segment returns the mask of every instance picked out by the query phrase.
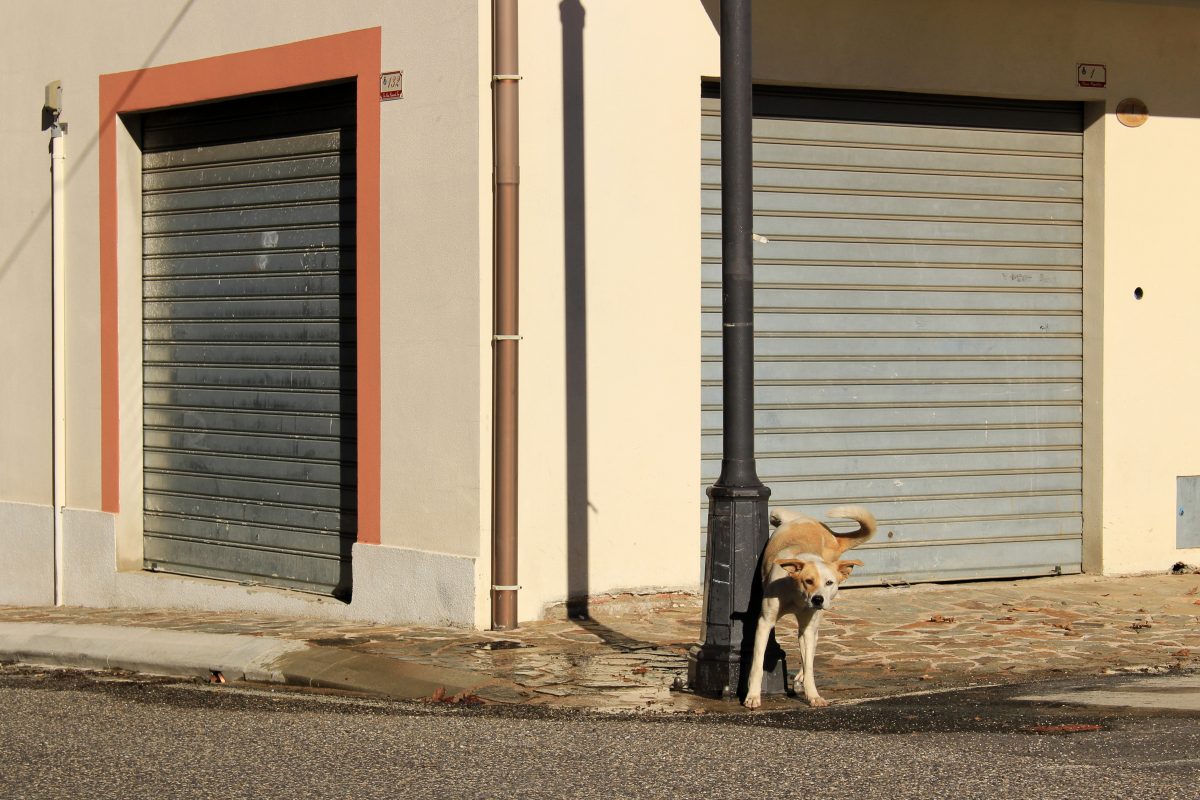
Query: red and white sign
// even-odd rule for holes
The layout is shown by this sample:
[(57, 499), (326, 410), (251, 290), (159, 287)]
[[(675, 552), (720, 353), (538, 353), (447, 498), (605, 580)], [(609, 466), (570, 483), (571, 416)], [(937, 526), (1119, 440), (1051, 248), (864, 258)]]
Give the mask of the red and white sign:
[(1102, 64), (1084, 64), (1082, 63), (1077, 65), (1077, 77), (1079, 86), (1086, 87), (1102, 88), (1106, 86), (1106, 66)]
[(403, 99), (403, 71), (393, 71), (382, 73), (380, 77), (380, 97), (381, 101), (386, 100)]

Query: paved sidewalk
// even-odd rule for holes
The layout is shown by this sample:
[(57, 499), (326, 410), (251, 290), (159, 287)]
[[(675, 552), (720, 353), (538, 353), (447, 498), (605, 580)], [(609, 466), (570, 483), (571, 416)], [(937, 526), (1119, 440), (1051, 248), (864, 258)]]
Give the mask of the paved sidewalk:
[[(0, 607), (0, 661), (120, 668), (151, 673), (273, 682), (344, 689), (411, 699), (426, 698), (624, 710), (689, 711), (734, 710), (735, 705), (677, 690), (686, 676), (686, 652), (699, 636), (701, 599), (687, 595), (620, 596), (592, 603), (590, 619), (548, 619), (509, 632), (343, 623), (267, 617), (249, 614), (113, 609)], [(843, 590), (826, 616), (817, 657), (817, 683), (824, 697), (834, 702), (985, 683), (1008, 683), (1046, 677), (1200, 667), (1200, 573), (1122, 578), (1075, 576), (1026, 580)], [(781, 622), (780, 638), (792, 670), (799, 663), (793, 621)], [(767, 709), (803, 703), (795, 698), (766, 698)]]

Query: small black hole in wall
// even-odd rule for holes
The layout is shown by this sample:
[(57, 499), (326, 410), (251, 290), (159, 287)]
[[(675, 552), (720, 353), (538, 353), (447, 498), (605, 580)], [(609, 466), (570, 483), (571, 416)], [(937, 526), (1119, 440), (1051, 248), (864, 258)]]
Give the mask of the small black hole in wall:
[(1137, 287), (1134, 291), (1134, 296), (1136, 300), (1142, 299), (1144, 294), (1142, 287)]

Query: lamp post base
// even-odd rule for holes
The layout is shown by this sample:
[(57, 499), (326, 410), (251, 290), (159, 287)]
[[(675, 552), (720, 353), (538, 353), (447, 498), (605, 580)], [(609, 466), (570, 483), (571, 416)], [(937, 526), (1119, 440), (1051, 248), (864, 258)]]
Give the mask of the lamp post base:
[[(762, 597), (760, 559), (768, 538), (768, 503), (770, 489), (761, 485), (753, 487), (729, 487), (716, 485), (708, 489), (710, 499), (702, 641), (690, 650), (688, 660), (688, 685), (693, 691), (732, 699), (744, 697), (753, 654), (753, 645)], [(763, 694), (780, 694), (786, 691), (786, 656), (771, 633), (764, 661)]]

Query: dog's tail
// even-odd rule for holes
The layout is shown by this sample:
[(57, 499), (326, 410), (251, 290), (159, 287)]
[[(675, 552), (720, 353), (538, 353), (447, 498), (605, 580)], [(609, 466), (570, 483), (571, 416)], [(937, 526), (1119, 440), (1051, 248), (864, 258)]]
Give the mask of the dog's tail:
[(826, 515), (831, 518), (854, 520), (860, 524), (857, 530), (845, 532), (833, 531), (844, 551), (863, 544), (873, 536), (877, 528), (877, 523), (872, 513), (863, 507), (857, 506), (839, 506), (829, 510)]
[(777, 528), (786, 523), (798, 518), (807, 518), (806, 516), (798, 512), (785, 508), (778, 507), (770, 510), (770, 515), (769, 520), (771, 528)]

